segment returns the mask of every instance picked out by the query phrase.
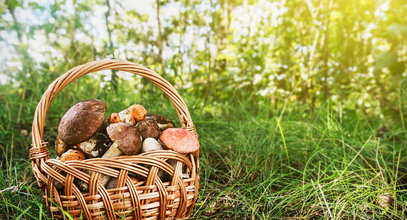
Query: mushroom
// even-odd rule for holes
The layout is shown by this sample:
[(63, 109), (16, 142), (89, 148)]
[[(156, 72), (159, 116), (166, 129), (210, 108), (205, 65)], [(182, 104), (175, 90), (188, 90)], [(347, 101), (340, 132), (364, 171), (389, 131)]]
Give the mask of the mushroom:
[(59, 125), (58, 130), (58, 135), (61, 140), (65, 143), (70, 146), (78, 144), (87, 140), (93, 136), (102, 126), (104, 121), (104, 116), (106, 107), (104, 103), (98, 100), (85, 100), (87, 101), (82, 101), (76, 104), (69, 109), (62, 118)]
[[(107, 151), (101, 158), (110, 158), (122, 155), (123, 154), (129, 155), (133, 155), (139, 153), (141, 149), (142, 145), (142, 139), (140, 135), (136, 129), (132, 124), (128, 123), (117, 123), (107, 126), (107, 132), (109, 136), (114, 142)], [(100, 181), (101, 185), (106, 185), (110, 178), (109, 176), (103, 176)]]
[(183, 153), (183, 154), (197, 151), (199, 148), (199, 143), (197, 135), (193, 132), (185, 129), (179, 128), (169, 128), (162, 132), (162, 133), (160, 137), (160, 140), (166, 147), (179, 153)]
[(141, 151), (143, 153), (152, 151), (163, 150), (163, 149), (161, 145), (156, 139), (152, 138), (146, 138), (143, 142), (143, 143)]
[(110, 115), (109, 122), (112, 123), (116, 123), (120, 122), (120, 117), (118, 113), (113, 113)]
[[(123, 122), (135, 124), (140, 121), (145, 119), (147, 112), (145, 108), (141, 105), (137, 104), (135, 104), (118, 113), (118, 117), (120, 122)], [(112, 114), (114, 118), (115, 119), (116, 119), (116, 115), (114, 115)], [(115, 121), (117, 121), (116, 120), (112, 120)]]
[(132, 124), (128, 123), (117, 123), (107, 126), (107, 132), (111, 140), (115, 141), (114, 142), (103, 156), (102, 158), (110, 158), (124, 154), (129, 155), (137, 154), (141, 150), (142, 144), (140, 135), (136, 129)]
[(167, 118), (161, 115), (155, 114), (147, 114), (146, 119), (155, 120), (158, 125), (161, 131), (163, 131), (168, 128), (174, 128), (175, 126), (174, 122)]
[(153, 138), (157, 139), (160, 135), (160, 130), (157, 124), (154, 120), (142, 120), (137, 123), (135, 127), (136, 127), (137, 130), (143, 138), (144, 139), (149, 138)]
[(385, 193), (378, 195), (377, 200), (377, 202), (380, 207), (387, 208), (393, 205), (394, 199), (394, 195), (389, 193)]
[(78, 144), (78, 146), (87, 156), (91, 158), (100, 157), (107, 151), (112, 143), (107, 134), (102, 133), (98, 132), (100, 133), (97, 133), (91, 138), (82, 143)]
[(58, 135), (55, 141), (55, 149), (57, 156), (61, 157), (60, 156), (68, 149), (68, 147), (59, 137)]
[(62, 154), (60, 160), (63, 162), (74, 160), (83, 160), (85, 159), (85, 155), (82, 151), (75, 149), (71, 149), (66, 152)]

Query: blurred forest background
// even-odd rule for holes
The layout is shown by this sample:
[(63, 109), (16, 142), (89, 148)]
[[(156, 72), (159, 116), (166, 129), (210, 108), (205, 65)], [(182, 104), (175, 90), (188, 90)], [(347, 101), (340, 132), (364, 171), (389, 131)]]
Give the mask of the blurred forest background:
[[(406, 211), (407, 157), (406, 151), (407, 85), (407, 2), (403, 0), (187, 0), (124, 1), (118, 0), (46, 0), (36, 1), (6, 0), (0, 2), (0, 144), (2, 172), (0, 179), (0, 189), (12, 189), (1, 192), (0, 218), (12, 216), (36, 218), (46, 215), (40, 192), (35, 185), (28, 160), (29, 136), (34, 109), (43, 92), (54, 79), (74, 66), (99, 59), (123, 59), (142, 64), (156, 71), (173, 84), (186, 100), (200, 133), (202, 148), (202, 191), (193, 218), (235, 216), (267, 219), (273, 216), (327, 217), (333, 219), (345, 216), (402, 218)], [(60, 118), (71, 105), (82, 99), (98, 98), (107, 101), (110, 112), (118, 111), (135, 102), (139, 102), (156, 112), (166, 113), (176, 119), (175, 114), (162, 94), (143, 78), (120, 72), (104, 71), (82, 78), (65, 89), (54, 101), (48, 113), (45, 139), (52, 145)], [(385, 194), (391, 201), (386, 207), (376, 200)], [(362, 197), (355, 197), (354, 192), (359, 192)], [(11, 196), (21, 197), (15, 202)]]

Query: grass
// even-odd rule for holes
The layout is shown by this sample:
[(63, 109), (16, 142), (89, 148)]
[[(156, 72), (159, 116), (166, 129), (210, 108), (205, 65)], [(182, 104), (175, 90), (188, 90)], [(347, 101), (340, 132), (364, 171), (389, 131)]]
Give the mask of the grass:
[[(318, 218), (339, 219), (348, 218), (367, 219), (378, 218), (403, 219), (406, 211), (405, 167), (406, 157), (404, 149), (406, 142), (398, 142), (389, 137), (383, 138), (376, 137), (376, 130), (371, 128), (367, 122), (357, 122), (364, 128), (356, 128), (355, 123), (360, 119), (339, 123), (333, 115), (327, 121), (325, 112), (305, 120), (282, 119), (280, 127), (278, 119), (264, 120), (253, 117), (239, 123), (199, 124), (203, 144), (202, 169), (202, 189), (194, 216), (198, 218), (230, 217), (239, 218), (265, 219), (285, 217), (298, 218)], [(395, 201), (386, 208), (379, 206), (378, 196), (385, 194), (395, 196)]]
[[(200, 101), (187, 96), (188, 103), (192, 103), (191, 111), (200, 136), (201, 146), (201, 188), (196, 206), (192, 215), (193, 219), (233, 218), (240, 219), (271, 219), (275, 218), (300, 219), (404, 219), (407, 212), (407, 148), (406, 130), (401, 126), (389, 125), (386, 119), (371, 118), (363, 113), (348, 109), (341, 111), (335, 110), (335, 105), (328, 102), (319, 109), (313, 111), (303, 110), (283, 112), (266, 107), (261, 111), (253, 112), (247, 102), (229, 106), (230, 114), (205, 114), (201, 108), (194, 104)], [(38, 188), (32, 175), (28, 152), (30, 141), (29, 134), (33, 111), (42, 91), (34, 91), (33, 96), (25, 96), (26, 102), (21, 101), (21, 92), (1, 86), (0, 125), (1, 168), (0, 183), (0, 219), (47, 219), (47, 213), (41, 192)], [(49, 120), (47, 124), (46, 139), (53, 140), (62, 109), (64, 109), (82, 98), (74, 94), (64, 100), (58, 97), (49, 112)], [(160, 106), (161, 112), (171, 115), (171, 109)], [(381, 202), (381, 198), (395, 198), (392, 203)], [(285, 109), (295, 109), (290, 104)]]

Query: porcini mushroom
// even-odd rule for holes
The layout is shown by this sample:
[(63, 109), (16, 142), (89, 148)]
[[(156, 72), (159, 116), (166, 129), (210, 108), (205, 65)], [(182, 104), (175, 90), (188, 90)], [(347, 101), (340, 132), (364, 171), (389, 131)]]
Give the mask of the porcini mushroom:
[[(142, 145), (142, 139), (140, 135), (136, 129), (132, 124), (128, 123), (117, 123), (107, 126), (107, 132), (109, 136), (114, 142), (107, 151), (101, 158), (110, 158), (122, 155), (123, 154), (129, 155), (133, 155), (139, 153), (141, 149)], [(109, 176), (103, 176), (100, 181), (101, 185), (106, 185), (110, 178)]]
[(141, 143), (142, 145), (141, 137), (137, 130), (132, 124), (128, 123), (117, 123), (107, 126), (107, 132), (111, 140), (115, 141), (114, 142), (103, 156), (102, 158), (109, 158), (122, 155), (122, 154), (131, 155), (139, 153), (141, 149)]
[(104, 120), (104, 116), (106, 107), (104, 103), (98, 100), (85, 100), (87, 101), (82, 101), (76, 104), (69, 109), (62, 118), (59, 125), (58, 130), (58, 135), (61, 140), (65, 143), (70, 146), (75, 145), (87, 140), (93, 136), (96, 132), (103, 124)]
[(110, 139), (107, 135), (108, 134), (100, 133), (101, 132), (97, 133), (91, 138), (79, 144), (78, 145), (78, 146), (87, 156), (91, 158), (100, 157), (107, 151), (112, 143)]
[(71, 149), (66, 152), (62, 154), (60, 160), (63, 162), (74, 160), (83, 160), (85, 159), (85, 155), (82, 151), (75, 149)]
[(143, 142), (143, 143), (141, 151), (143, 153), (152, 151), (163, 150), (163, 149), (161, 145), (156, 139), (152, 138), (146, 138)]
[[(137, 104), (135, 104), (118, 113), (119, 118), (120, 122), (123, 122), (135, 124), (140, 121), (145, 119), (147, 112), (145, 108), (141, 105)], [(114, 117), (116, 117), (115, 114)]]
[(163, 131), (168, 128), (174, 128), (175, 126), (174, 122), (167, 118), (161, 115), (155, 114), (147, 114), (146, 119), (153, 120), (156, 122), (159, 127), (161, 131)]
[(143, 138), (144, 139), (149, 138), (153, 138), (157, 139), (160, 135), (160, 130), (157, 124), (154, 120), (142, 120), (137, 123), (135, 127), (136, 127), (137, 130)]
[(185, 129), (179, 128), (169, 128), (162, 132), (162, 133), (160, 137), (160, 140), (166, 147), (179, 153), (189, 153), (197, 151), (199, 148), (199, 142), (196, 134), (191, 131)]

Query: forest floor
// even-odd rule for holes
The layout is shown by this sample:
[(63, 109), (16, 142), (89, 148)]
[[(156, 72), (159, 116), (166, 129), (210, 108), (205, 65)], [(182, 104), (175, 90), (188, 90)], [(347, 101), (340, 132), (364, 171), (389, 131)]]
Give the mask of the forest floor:
[[(286, 218), (291, 219), (346, 219), (350, 218), (363, 219), (404, 219), (407, 212), (407, 162), (405, 128), (387, 128), (375, 120), (351, 111), (336, 113), (330, 109), (329, 105), (311, 113), (307, 111), (293, 113), (289, 112), (275, 116), (260, 113), (256, 115), (248, 114), (245, 107), (241, 107), (240, 113), (228, 118), (193, 114), (201, 143), (201, 190), (192, 215), (193, 219), (217, 218), (258, 219)], [(0, 182), (0, 219), (46, 219), (47, 213), (42, 193), (37, 186), (32, 174), (28, 153), (30, 141), (28, 126), (20, 127), (6, 115), (16, 110), (3, 106), (2, 121), (0, 128), (2, 154)]]

